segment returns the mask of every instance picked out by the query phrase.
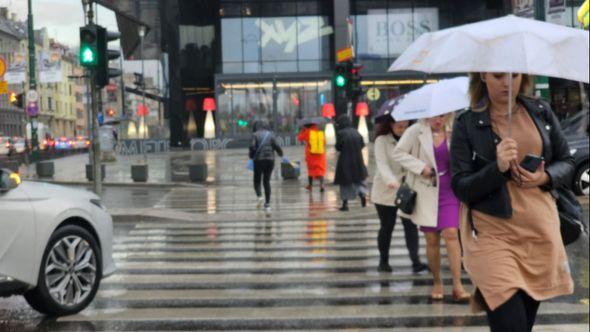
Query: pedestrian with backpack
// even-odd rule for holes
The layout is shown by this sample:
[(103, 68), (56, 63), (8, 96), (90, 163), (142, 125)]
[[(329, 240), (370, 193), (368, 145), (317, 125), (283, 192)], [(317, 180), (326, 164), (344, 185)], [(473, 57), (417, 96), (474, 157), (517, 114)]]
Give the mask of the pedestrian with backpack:
[(325, 192), (324, 179), (326, 168), (326, 145), (324, 132), (315, 124), (310, 124), (303, 127), (297, 138), (300, 141), (305, 143), (305, 158), (308, 171), (308, 184), (304, 187), (311, 192), (314, 179), (318, 179), (320, 184), (320, 192)]
[[(270, 180), (274, 168), (275, 158), (275, 152), (281, 157), (283, 157), (283, 152), (281, 148), (277, 143), (275, 137), (268, 124), (261, 120), (256, 122), (253, 127), (254, 132), (249, 149), (249, 157), (251, 161), (248, 166), (254, 171), (254, 187), (258, 200), (257, 205), (259, 209), (264, 204), (265, 211), (267, 215), (271, 213), (270, 201), (271, 191)], [(264, 187), (264, 199), (262, 196), (261, 181)]]

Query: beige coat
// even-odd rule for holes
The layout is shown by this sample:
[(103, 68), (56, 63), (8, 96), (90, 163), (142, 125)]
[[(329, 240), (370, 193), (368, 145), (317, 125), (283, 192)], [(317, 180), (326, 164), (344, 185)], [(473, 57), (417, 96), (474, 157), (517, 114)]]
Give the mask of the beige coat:
[(387, 206), (395, 206), (395, 197), (397, 190), (392, 189), (387, 185), (394, 183), (400, 183), (404, 172), (400, 164), (396, 163), (393, 158), (393, 151), (398, 141), (391, 134), (378, 136), (374, 144), (374, 153), (376, 166), (371, 195), (371, 200), (373, 203)]
[[(436, 227), (438, 219), (438, 187), (434, 186), (431, 181), (421, 176), (422, 171), (427, 164), (436, 170), (436, 163), (433, 144), (432, 133), (429, 125), (423, 121), (419, 121), (407, 129), (394, 150), (393, 157), (394, 161), (398, 163), (407, 171), (406, 178), (406, 182), (411, 188), (417, 192), (416, 205), (413, 213), (410, 217), (413, 222), (419, 226)], [(447, 138), (447, 144), (451, 141)]]

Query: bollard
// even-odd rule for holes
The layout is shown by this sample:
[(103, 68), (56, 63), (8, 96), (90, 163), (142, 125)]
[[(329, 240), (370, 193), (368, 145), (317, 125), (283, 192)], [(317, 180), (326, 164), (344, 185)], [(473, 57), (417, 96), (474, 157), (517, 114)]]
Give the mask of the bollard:
[(36, 172), (38, 177), (41, 178), (52, 178), (54, 174), (54, 162), (45, 161), (44, 162), (40, 162), (36, 163)]
[(192, 182), (205, 182), (208, 176), (208, 172), (207, 165), (205, 164), (191, 164), (188, 166), (189, 170), (189, 180)]
[(131, 165), (131, 176), (133, 181), (136, 182), (147, 182), (148, 176), (148, 165)]
[[(93, 169), (91, 164), (86, 164), (86, 177), (88, 180), (89, 181), (94, 181)], [(106, 173), (106, 169), (104, 164), (101, 164), (101, 177), (102, 181), (104, 181)]]

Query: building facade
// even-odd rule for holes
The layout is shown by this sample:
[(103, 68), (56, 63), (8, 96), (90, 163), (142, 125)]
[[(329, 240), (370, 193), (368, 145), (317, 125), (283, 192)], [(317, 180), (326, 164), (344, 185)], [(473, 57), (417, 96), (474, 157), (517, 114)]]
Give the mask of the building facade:
[[(0, 56), (7, 66), (15, 60), (14, 58), (22, 51), (22, 41), (24, 37), (24, 32), (21, 27), (15, 16), (10, 14), (7, 8), (3, 7), (0, 10)], [(9, 84), (7, 93), (0, 94), (0, 136), (24, 136), (26, 117), (23, 109), (18, 108), (11, 104), (9, 100), (11, 93), (19, 94), (24, 91), (24, 84)]]
[[(161, 55), (157, 55), (167, 66), (167, 80), (169, 95), (166, 105), (166, 115), (169, 121), (171, 146), (186, 146), (192, 137), (203, 137), (206, 112), (202, 110), (203, 98), (216, 97), (215, 123), (218, 137), (236, 137), (248, 135), (253, 121), (260, 119), (268, 120), (275, 131), (284, 135), (292, 135), (296, 129), (297, 120), (303, 117), (321, 115), (321, 105), (334, 99), (332, 81), (336, 53), (352, 38), (357, 62), (365, 66), (361, 72), (365, 93), (364, 97), (373, 114), (385, 100), (419, 87), (425, 80), (444, 77), (387, 72), (387, 68), (411, 43), (424, 33), (501, 16), (519, 11), (519, 15), (535, 14), (535, 1), (498, 0), (284, 0), (214, 0), (208, 1), (174, 0), (159, 1), (159, 17), (154, 18), (153, 8), (154, 0), (150, 0), (150, 10), (142, 11), (141, 6), (119, 8), (127, 13), (153, 23), (153, 33), (161, 38)], [(552, 79), (548, 82), (552, 89), (544, 95), (556, 106), (559, 99), (562, 104), (555, 109), (567, 115), (580, 109), (579, 85)], [(557, 24), (574, 25), (573, 13), (582, 0), (547, 2), (547, 20), (555, 20), (555, 12), (550, 12), (558, 3), (567, 8)], [(114, 8), (118, 6), (114, 1), (100, 0)], [(197, 123), (196, 130), (190, 130), (193, 119)], [(528, 6), (527, 13), (520, 13), (524, 4)]]

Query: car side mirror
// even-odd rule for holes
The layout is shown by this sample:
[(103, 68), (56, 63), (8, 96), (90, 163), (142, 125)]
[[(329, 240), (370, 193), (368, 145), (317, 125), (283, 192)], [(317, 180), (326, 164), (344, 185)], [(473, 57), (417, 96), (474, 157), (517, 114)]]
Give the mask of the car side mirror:
[(14, 173), (7, 169), (0, 169), (0, 193), (4, 193), (16, 188), (17, 188), (21, 181), (20, 176), (19, 178), (18, 174)]

